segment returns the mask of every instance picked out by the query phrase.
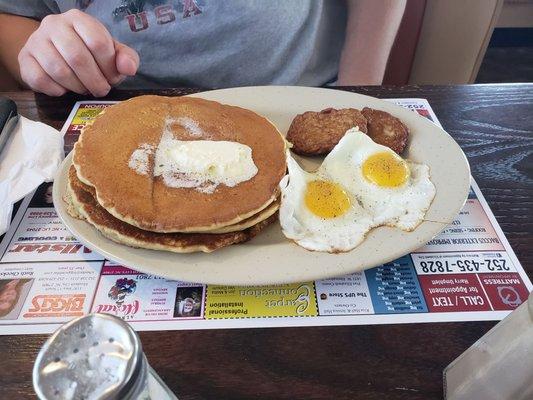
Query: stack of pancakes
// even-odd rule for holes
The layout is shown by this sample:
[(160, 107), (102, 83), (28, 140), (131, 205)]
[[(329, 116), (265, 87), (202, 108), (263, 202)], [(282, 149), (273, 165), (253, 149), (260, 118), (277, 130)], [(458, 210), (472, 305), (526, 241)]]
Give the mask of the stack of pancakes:
[[(84, 129), (74, 149), (73, 162), (69, 172), (67, 203), (71, 215), (85, 220), (107, 237), (117, 242), (135, 247), (184, 253), (198, 251), (209, 252), (233, 244), (249, 240), (275, 219), (279, 204), (279, 182), (286, 172), (285, 141), (275, 126), (263, 117), (249, 110), (196, 98), (176, 98), (156, 96), (140, 96), (108, 108)], [(147, 174), (136, 173), (128, 164), (134, 150), (147, 145), (157, 147), (169, 120), (186, 118), (195, 122), (202, 134), (192, 133), (178, 124), (171, 125), (173, 136), (180, 141), (194, 140), (232, 141), (249, 146), (258, 172), (250, 179), (231, 187), (221, 184), (211, 193), (188, 187), (168, 187), (160, 177), (153, 176), (154, 156), (150, 156)]]

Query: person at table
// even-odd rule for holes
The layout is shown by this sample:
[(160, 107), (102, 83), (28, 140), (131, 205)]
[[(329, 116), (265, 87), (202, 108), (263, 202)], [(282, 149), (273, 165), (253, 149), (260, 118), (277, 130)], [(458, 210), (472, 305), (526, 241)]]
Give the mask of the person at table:
[(0, 61), (25, 86), (52, 96), (59, 96), (69, 91), (97, 96), (105, 96), (111, 87), (119, 85), (123, 88), (144, 88), (198, 86), (207, 88), (270, 84), (321, 86), (335, 81), (340, 85), (381, 84), (387, 60), (405, 8), (405, 0), (290, 0), (224, 0), (0, 0)]

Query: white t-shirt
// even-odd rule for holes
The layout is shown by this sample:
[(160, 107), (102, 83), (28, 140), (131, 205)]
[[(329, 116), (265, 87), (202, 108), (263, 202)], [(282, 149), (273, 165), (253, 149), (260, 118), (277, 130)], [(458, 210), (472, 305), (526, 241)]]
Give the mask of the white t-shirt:
[(341, 0), (85, 0), (0, 0), (0, 11), (40, 19), (51, 13), (61, 13), (73, 8), (79, 8), (101, 21), (116, 39), (136, 49), (140, 53), (141, 62), (138, 74), (122, 83), (124, 87), (160, 87), (197, 86), (207, 88), (269, 84), (279, 84), (320, 86), (335, 80), (344, 38), (346, 19), (346, 4)]

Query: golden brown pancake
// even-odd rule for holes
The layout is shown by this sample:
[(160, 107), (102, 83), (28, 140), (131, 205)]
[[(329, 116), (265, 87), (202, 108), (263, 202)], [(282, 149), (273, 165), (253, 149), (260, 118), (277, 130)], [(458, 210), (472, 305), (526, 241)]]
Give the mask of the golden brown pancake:
[(223, 227), (214, 229), (209, 231), (205, 231), (205, 233), (222, 233), (235, 232), (243, 230), (252, 226), (268, 218), (279, 210), (280, 204), (280, 196), (276, 200), (271, 203), (264, 209), (254, 215), (235, 224), (230, 225)]
[(75, 169), (71, 167), (69, 171), (68, 190), (69, 195), (65, 200), (70, 203), (68, 210), (73, 217), (84, 219), (100, 231), (103, 235), (116, 242), (134, 247), (158, 250), (164, 250), (178, 253), (203, 252), (210, 252), (230, 245), (247, 241), (251, 239), (277, 218), (277, 213), (246, 229), (236, 232), (211, 234), (207, 233), (159, 233), (143, 230), (119, 220), (109, 213), (96, 201), (95, 190), (78, 179)]
[[(98, 203), (116, 218), (142, 229), (159, 232), (189, 232), (208, 231), (232, 225), (253, 216), (271, 204), (278, 196), (278, 185), (286, 170), (285, 151), (285, 141), (275, 127), (266, 119), (249, 110), (196, 98), (148, 96), (141, 96), (108, 108), (94, 120), (93, 124), (84, 129), (75, 147), (73, 160), (79, 178), (82, 182), (95, 188)], [(233, 187), (219, 185), (213, 194), (203, 193), (192, 188), (172, 188), (165, 185), (161, 179), (148, 175), (139, 175), (127, 165), (133, 151), (143, 144), (158, 145), (167, 118), (188, 117), (196, 121), (208, 137), (194, 136), (196, 140), (222, 140), (235, 141), (249, 146), (258, 172), (254, 177)], [(182, 127), (171, 125), (175, 137), (182, 140), (190, 140), (190, 136)]]

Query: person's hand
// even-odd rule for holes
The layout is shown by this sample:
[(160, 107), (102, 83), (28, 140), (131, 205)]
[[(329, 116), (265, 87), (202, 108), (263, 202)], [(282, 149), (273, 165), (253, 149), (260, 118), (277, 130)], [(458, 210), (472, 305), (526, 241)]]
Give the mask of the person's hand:
[(139, 64), (139, 57), (136, 51), (129, 47), (114, 40), (104, 25), (91, 16), (78, 10), (74, 9), (62, 14), (50, 15), (45, 17), (38, 28), (29, 38), (19, 54), (18, 58), (22, 80), (33, 90), (53, 96), (61, 96), (69, 90), (80, 94), (90, 93), (97, 97), (105, 96), (113, 86), (118, 84), (127, 76), (135, 75)]

